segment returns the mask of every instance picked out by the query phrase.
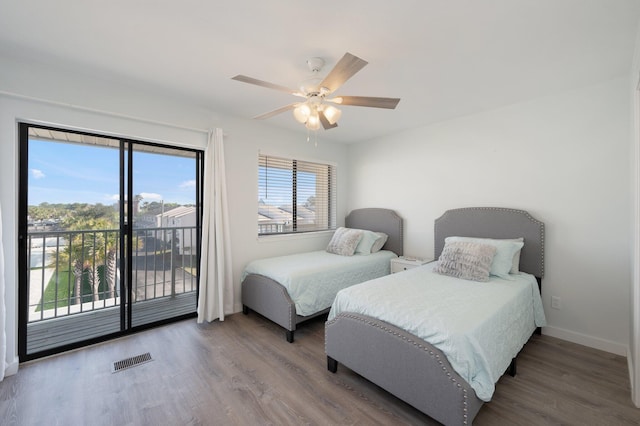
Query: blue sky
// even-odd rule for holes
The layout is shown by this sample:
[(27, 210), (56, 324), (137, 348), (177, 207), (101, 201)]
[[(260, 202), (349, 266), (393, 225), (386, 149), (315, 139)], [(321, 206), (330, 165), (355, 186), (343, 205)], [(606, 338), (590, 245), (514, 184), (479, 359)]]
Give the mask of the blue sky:
[[(54, 203), (82, 203), (111, 205), (117, 201), (119, 190), (119, 153), (118, 149), (90, 145), (72, 144), (31, 139), (29, 145), (29, 158), (28, 205), (38, 205), (43, 202)], [(195, 159), (134, 151), (134, 189), (134, 194), (141, 194), (144, 201), (150, 202), (164, 200), (164, 203), (195, 204)]]
[[(275, 167), (268, 167), (260, 166), (258, 172), (258, 200), (268, 205), (283, 206), (292, 204), (292, 180), (293, 172), (289, 169), (279, 169)], [(298, 182), (297, 186), (298, 204), (304, 204), (309, 197), (316, 195), (315, 185), (316, 179), (313, 173), (298, 171)]]

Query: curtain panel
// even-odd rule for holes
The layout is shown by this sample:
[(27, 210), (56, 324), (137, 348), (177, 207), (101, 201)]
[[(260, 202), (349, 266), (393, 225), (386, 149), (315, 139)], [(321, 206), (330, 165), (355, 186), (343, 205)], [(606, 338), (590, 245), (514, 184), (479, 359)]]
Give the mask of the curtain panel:
[(219, 128), (209, 132), (208, 145), (205, 152), (203, 210), (199, 294), (197, 312), (197, 322), (201, 323), (205, 321), (224, 320), (224, 314), (233, 312), (234, 300), (230, 239), (225, 172), (223, 133)]

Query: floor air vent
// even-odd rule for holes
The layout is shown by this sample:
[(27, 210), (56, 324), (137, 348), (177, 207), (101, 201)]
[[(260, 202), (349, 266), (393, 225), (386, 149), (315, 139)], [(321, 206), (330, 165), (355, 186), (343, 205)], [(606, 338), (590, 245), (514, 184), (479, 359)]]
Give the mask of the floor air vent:
[(124, 359), (113, 363), (112, 371), (113, 373), (121, 371), (128, 368), (134, 367), (141, 364), (152, 361), (153, 360), (149, 352), (143, 354)]

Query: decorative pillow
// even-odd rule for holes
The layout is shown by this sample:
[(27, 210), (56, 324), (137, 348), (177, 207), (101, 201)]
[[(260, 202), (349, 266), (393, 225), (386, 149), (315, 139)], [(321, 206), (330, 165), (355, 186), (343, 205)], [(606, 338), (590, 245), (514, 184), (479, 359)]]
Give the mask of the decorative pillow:
[(496, 247), (492, 245), (473, 242), (466, 242), (456, 241), (454, 242), (446, 242), (434, 271), (440, 274), (468, 280), (484, 282), (488, 281), (492, 262), (496, 253)]
[(371, 253), (374, 253), (380, 251), (388, 239), (388, 235), (385, 233), (380, 232), (376, 232), (380, 237), (373, 245), (371, 249)]
[(354, 253), (356, 248), (362, 237), (362, 231), (360, 230), (339, 227), (334, 233), (334, 234), (326, 249), (327, 252), (346, 256), (352, 256)]
[(460, 237), (454, 236), (445, 239), (445, 246), (447, 242), (474, 242), (482, 244), (487, 244), (496, 247), (496, 252), (491, 267), (490, 274), (499, 277), (509, 279), (509, 274), (513, 267), (515, 253), (522, 249), (524, 243), (520, 241), (507, 240), (483, 238), (478, 238)]
[(372, 248), (376, 241), (381, 238), (378, 234), (372, 231), (366, 230), (359, 230), (362, 231), (362, 238), (358, 244), (356, 248), (355, 253), (364, 255), (368, 255), (372, 253)]

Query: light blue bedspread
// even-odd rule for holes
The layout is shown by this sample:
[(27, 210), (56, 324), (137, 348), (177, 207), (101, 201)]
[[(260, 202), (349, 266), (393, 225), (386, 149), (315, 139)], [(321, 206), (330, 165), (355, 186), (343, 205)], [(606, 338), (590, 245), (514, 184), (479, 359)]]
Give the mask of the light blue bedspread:
[(355, 284), (390, 274), (390, 258), (398, 257), (393, 252), (384, 250), (368, 255), (341, 256), (323, 251), (318, 251), (270, 258), (253, 261), (246, 266), (242, 280), (249, 274), (258, 274), (270, 278), (284, 286), (295, 305), (297, 314), (303, 316), (310, 315), (330, 307), (338, 291)]
[(382, 320), (403, 329), (432, 344), (443, 352), (456, 372), (469, 383), (481, 400), (489, 402), (495, 389), (495, 384), (533, 332), (536, 326), (544, 326), (546, 322), (536, 279), (533, 275), (526, 274), (512, 275), (510, 280), (493, 277), (486, 283), (458, 279), (431, 272), (436, 263), (434, 262), (423, 266), (357, 285), (341, 291), (337, 295), (329, 315), (329, 321), (342, 312), (359, 313)]

